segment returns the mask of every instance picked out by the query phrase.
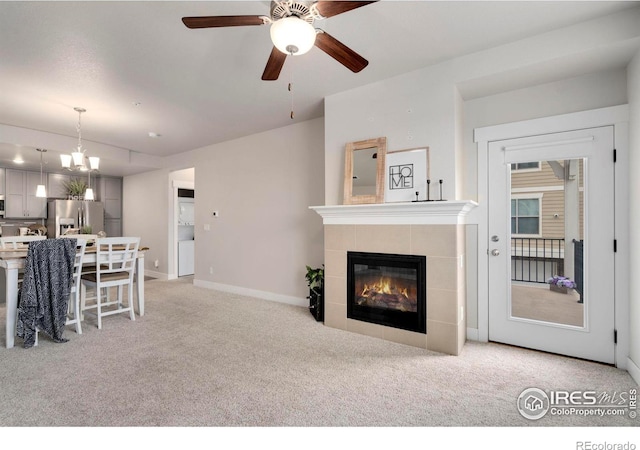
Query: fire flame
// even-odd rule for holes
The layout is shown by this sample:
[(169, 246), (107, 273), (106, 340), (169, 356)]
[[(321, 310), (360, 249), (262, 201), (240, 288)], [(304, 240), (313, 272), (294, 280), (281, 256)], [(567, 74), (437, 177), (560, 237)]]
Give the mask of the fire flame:
[(391, 287), (391, 281), (387, 278), (381, 278), (378, 283), (376, 283), (370, 286), (365, 284), (360, 297), (368, 297), (370, 293), (375, 293), (392, 294), (396, 292), (408, 299), (409, 297), (407, 289), (408, 288), (398, 289), (397, 286)]

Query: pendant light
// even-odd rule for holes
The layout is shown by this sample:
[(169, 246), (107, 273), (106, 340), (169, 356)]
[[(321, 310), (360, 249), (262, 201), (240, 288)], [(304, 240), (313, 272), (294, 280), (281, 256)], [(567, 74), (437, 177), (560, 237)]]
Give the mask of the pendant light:
[(90, 177), (91, 171), (90, 169), (88, 172), (88, 182), (86, 190), (85, 189), (84, 199), (87, 200), (93, 201), (94, 199), (94, 195), (93, 190), (91, 187), (91, 181)]
[(37, 187), (36, 192), (36, 197), (42, 198), (46, 198), (47, 197), (46, 188), (43, 182), (43, 153), (47, 151), (46, 149), (36, 149), (40, 154), (40, 183)]

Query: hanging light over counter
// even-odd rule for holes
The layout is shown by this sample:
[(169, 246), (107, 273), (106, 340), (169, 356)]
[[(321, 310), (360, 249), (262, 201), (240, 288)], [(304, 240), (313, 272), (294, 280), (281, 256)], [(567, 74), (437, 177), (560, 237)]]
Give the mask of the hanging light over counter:
[(44, 185), (43, 178), (43, 153), (47, 151), (46, 149), (42, 149), (38, 148), (37, 151), (40, 152), (40, 184), (37, 185), (36, 192), (36, 197), (42, 198), (46, 198), (47, 197), (46, 186)]

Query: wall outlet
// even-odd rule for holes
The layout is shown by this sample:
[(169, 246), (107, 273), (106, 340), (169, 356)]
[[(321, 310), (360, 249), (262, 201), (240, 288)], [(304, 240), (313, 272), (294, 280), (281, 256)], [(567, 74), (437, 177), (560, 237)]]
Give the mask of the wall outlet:
[(157, 268), (159, 267), (159, 260), (156, 259), (154, 262), (154, 267)]
[(213, 274), (213, 268), (214, 267), (210, 266), (209, 271), (210, 274)]
[(210, 231), (210, 224), (204, 224), (204, 230), (206, 231)]

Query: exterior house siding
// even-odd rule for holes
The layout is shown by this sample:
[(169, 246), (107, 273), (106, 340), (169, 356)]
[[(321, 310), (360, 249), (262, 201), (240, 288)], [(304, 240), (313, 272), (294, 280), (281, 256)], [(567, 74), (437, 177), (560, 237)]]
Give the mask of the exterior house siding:
[[(542, 195), (540, 212), (541, 216), (541, 237), (559, 239), (564, 238), (564, 222), (565, 218), (564, 205), (564, 182), (556, 177), (550, 165), (542, 161), (540, 170), (512, 171), (511, 178), (512, 195), (520, 197), (530, 194), (534, 196)], [(579, 180), (580, 235), (583, 236), (584, 201), (583, 180), (583, 161), (579, 162)]]

